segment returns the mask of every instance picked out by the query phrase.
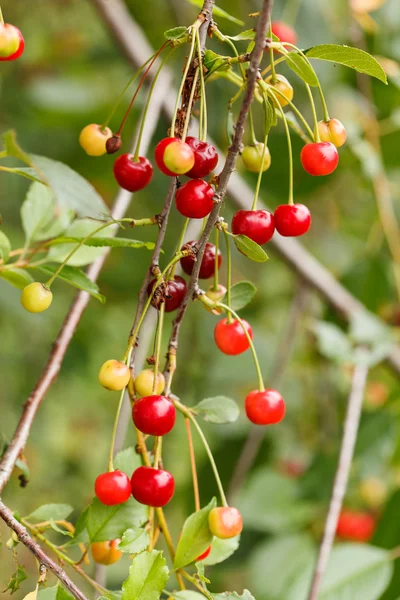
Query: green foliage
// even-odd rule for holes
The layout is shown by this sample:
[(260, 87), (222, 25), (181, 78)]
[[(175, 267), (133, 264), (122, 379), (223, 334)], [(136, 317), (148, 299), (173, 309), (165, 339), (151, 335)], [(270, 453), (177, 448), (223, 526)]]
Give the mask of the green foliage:
[(203, 553), (211, 544), (213, 536), (209, 529), (208, 522), (209, 513), (216, 505), (216, 500), (214, 497), (207, 506), (194, 513), (187, 518), (184, 524), (176, 552), (174, 563), (174, 568), (179, 569), (195, 561), (197, 557)]
[(253, 261), (258, 262), (264, 262), (268, 260), (268, 256), (261, 246), (246, 236), (240, 234), (238, 235), (233, 235), (235, 245), (240, 252)]
[(169, 576), (168, 570), (165, 559), (160, 551), (153, 550), (150, 552), (146, 551), (136, 555), (129, 570), (129, 577), (123, 584), (123, 588), (122, 600), (158, 600), (168, 580)]
[(18, 591), (22, 582), (28, 578), (28, 576), (23, 566), (18, 563), (16, 570), (9, 581), (7, 585), (6, 591), (9, 591), (11, 595)]
[(105, 506), (95, 497), (90, 507), (87, 519), (87, 528), (90, 541), (93, 542), (106, 541), (121, 538), (126, 530), (136, 526), (142, 525), (146, 520), (146, 508), (131, 498), (123, 504), (111, 506)]
[(123, 533), (122, 540), (117, 548), (125, 553), (131, 554), (135, 554), (141, 552), (147, 548), (149, 541), (149, 537), (148, 532), (141, 528), (132, 528), (127, 530)]
[[(244, 22), (231, 15), (226, 11), (225, 10), (218, 7), (218, 6), (214, 5), (213, 9), (213, 13), (216, 17), (220, 17), (228, 20), (241, 26), (244, 25)], [(203, 4), (203, 0), (187, 0), (189, 3), (199, 8), (202, 8)]]
[[(97, 284), (90, 280), (84, 272), (77, 268), (65, 265), (58, 276), (58, 278), (79, 289), (87, 292), (92, 296), (99, 300), (101, 303), (105, 303), (105, 298), (99, 291)], [(53, 275), (57, 269), (57, 266), (49, 264), (48, 265), (37, 267), (35, 269), (49, 276)]]
[(217, 397), (207, 398), (198, 403), (192, 410), (195, 414), (200, 416), (206, 421), (217, 424), (232, 423), (236, 421), (239, 417), (240, 411), (235, 401), (225, 396), (215, 396)]
[(28, 285), (34, 281), (32, 276), (29, 272), (24, 269), (20, 268), (7, 268), (7, 270), (0, 270), (0, 277), (8, 282), (15, 287), (19, 289), (23, 289), (27, 285)]
[(59, 585), (54, 585), (56, 586), (46, 588), (38, 589), (37, 600), (71, 600), (73, 597), (69, 594)]
[(47, 521), (51, 519), (55, 521), (60, 520), (66, 520), (73, 510), (73, 507), (67, 504), (47, 504), (42, 506), (41, 506), (34, 511), (26, 518), (30, 521)]
[(376, 59), (363, 50), (343, 45), (327, 44), (322, 44), (309, 49), (305, 51), (306, 57), (328, 61), (343, 65), (370, 76), (378, 79), (384, 83), (387, 83), (387, 77), (383, 69)]
[(232, 538), (226, 539), (222, 539), (214, 538), (212, 544), (212, 548), (210, 554), (201, 562), (206, 566), (210, 566), (218, 564), (223, 562), (235, 553), (239, 546), (240, 536), (237, 536)]
[(7, 262), (8, 257), (11, 250), (11, 244), (8, 238), (4, 233), (4, 232), (0, 231), (0, 259), (1, 259), (5, 262)]
[(254, 298), (257, 292), (257, 289), (253, 283), (249, 281), (242, 281), (233, 285), (231, 289), (231, 308), (236, 311), (240, 310), (247, 306)]

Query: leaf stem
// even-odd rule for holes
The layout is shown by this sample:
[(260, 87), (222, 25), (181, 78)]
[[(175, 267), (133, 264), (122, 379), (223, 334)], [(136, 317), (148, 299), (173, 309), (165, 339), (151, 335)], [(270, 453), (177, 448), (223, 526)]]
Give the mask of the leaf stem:
[[(227, 256), (227, 304), (230, 308), (231, 304), (231, 298), (232, 276), (232, 265), (231, 252), (230, 241), (229, 236), (225, 228), (223, 228), (223, 232), (225, 240)], [(227, 317), (228, 323), (232, 323), (232, 316), (230, 312), (229, 312)]]
[(214, 291), (218, 291), (219, 279), (219, 256), (218, 258), (219, 250), (219, 230), (217, 227), (215, 230), (215, 249), (214, 270), (214, 278), (213, 287)]
[(282, 107), (278, 101), (274, 92), (269, 88), (268, 92), (273, 98), (281, 114), (285, 130), (287, 141), (289, 160), (289, 188), (288, 205), (294, 205), (293, 188), (293, 153), (290, 132), (286, 117)]

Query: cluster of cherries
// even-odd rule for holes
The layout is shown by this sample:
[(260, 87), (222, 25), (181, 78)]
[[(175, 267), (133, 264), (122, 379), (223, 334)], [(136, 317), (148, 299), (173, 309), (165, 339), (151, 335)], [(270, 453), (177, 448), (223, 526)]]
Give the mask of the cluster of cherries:
[(23, 54), (25, 45), (24, 38), (20, 30), (13, 25), (6, 23), (0, 23), (0, 61), (12, 61), (18, 59)]
[[(172, 474), (163, 469), (150, 466), (139, 466), (130, 477), (120, 470), (113, 470), (102, 474), (97, 477), (95, 484), (95, 494), (99, 501), (105, 505), (110, 506), (125, 503), (132, 495), (138, 502), (151, 507), (160, 508), (168, 504), (174, 495), (175, 487), (175, 482)], [(135, 393), (138, 398), (134, 401), (132, 409), (132, 417), (135, 427), (145, 435), (158, 436), (163, 436), (169, 433), (174, 427), (176, 418), (176, 410), (172, 401), (162, 394), (165, 384), (164, 376), (160, 372), (154, 383), (154, 372), (150, 369), (144, 369), (134, 380)], [(212, 509), (209, 516), (209, 525), (211, 533), (222, 540), (238, 535), (242, 529), (242, 519), (238, 510), (233, 507), (223, 506)], [(113, 391), (122, 391), (128, 384), (131, 378), (130, 368), (124, 363), (114, 360), (108, 360), (101, 368), (99, 374), (99, 382), (107, 389)], [(202, 560), (207, 556), (211, 549), (210, 548), (196, 560)], [(112, 548), (108, 545), (107, 549), (111, 552)], [(102, 550), (106, 551), (106, 547), (102, 546)]]

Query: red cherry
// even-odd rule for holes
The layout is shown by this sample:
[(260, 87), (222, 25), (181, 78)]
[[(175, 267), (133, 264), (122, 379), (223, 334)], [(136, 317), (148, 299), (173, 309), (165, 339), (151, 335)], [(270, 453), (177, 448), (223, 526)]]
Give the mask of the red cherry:
[(281, 42), (286, 42), (291, 44), (296, 45), (298, 37), (296, 31), (292, 27), (281, 21), (272, 21), (272, 33), (277, 37), (278, 37)]
[(331, 174), (338, 167), (339, 155), (336, 146), (330, 142), (319, 142), (315, 143), (308, 143), (302, 148), (301, 155), (301, 160), (303, 167), (308, 174), (315, 176), (322, 176)]
[[(154, 294), (155, 302), (158, 309), (159, 305), (157, 296), (159, 288), (163, 288), (159, 293), (164, 295), (165, 301), (165, 312), (171, 312), (177, 309), (181, 305), (187, 290), (186, 282), (181, 276), (174, 276), (174, 278), (166, 283), (164, 290), (163, 284), (159, 285)], [(149, 284), (147, 290), (148, 296), (150, 296), (157, 280), (153, 279)]]
[[(241, 324), (238, 320), (234, 320), (230, 323), (228, 323), (228, 319), (224, 318), (217, 323), (214, 332), (214, 337), (216, 344), (220, 351), (228, 355), (237, 355), (246, 351), (250, 346), (249, 342)], [(242, 322), (252, 340), (253, 334), (252, 329), (248, 322), (242, 319)]]
[(183, 216), (195, 219), (201, 219), (205, 217), (210, 213), (214, 206), (213, 198), (214, 194), (214, 189), (205, 181), (198, 179), (194, 179), (179, 187), (176, 193), (175, 201), (177, 209)]
[(200, 140), (194, 137), (187, 137), (186, 142), (192, 149), (194, 153), (195, 161), (193, 168), (188, 173), (187, 171), (186, 176), (195, 179), (202, 179), (214, 171), (218, 163), (218, 155), (215, 147), (208, 143)]
[(148, 506), (157, 507), (162, 507), (169, 503), (174, 494), (175, 484), (173, 476), (167, 471), (145, 466), (141, 466), (134, 471), (131, 479), (132, 495), (137, 501)]
[(147, 186), (151, 181), (153, 173), (153, 168), (151, 163), (146, 157), (139, 157), (137, 161), (134, 160), (134, 156), (131, 154), (123, 154), (116, 159), (113, 170), (115, 178), (121, 187), (131, 192), (136, 192)]
[(176, 411), (174, 405), (167, 397), (159, 395), (152, 395), (143, 397), (135, 401), (132, 408), (132, 415), (133, 421), (138, 430), (146, 434), (156, 436), (163, 436), (170, 432), (174, 426), (176, 417)]
[(238, 509), (227, 506), (225, 507), (215, 507), (210, 511), (208, 521), (210, 532), (219, 539), (228, 539), (236, 536), (241, 533), (243, 526), (242, 517)]
[(169, 176), (175, 176), (184, 174), (191, 170), (195, 163), (195, 156), (191, 147), (186, 143), (175, 137), (168, 137), (170, 138), (165, 138), (158, 143), (155, 150), (155, 160), (158, 167), (163, 173)]
[(248, 419), (253, 423), (259, 425), (266, 425), (279, 423), (283, 418), (285, 414), (285, 402), (281, 395), (275, 389), (267, 389), (263, 391), (255, 390), (248, 394), (245, 400), (245, 408)]
[(375, 519), (371, 514), (364, 512), (346, 509), (343, 509), (340, 515), (337, 526), (336, 533), (339, 537), (346, 540), (364, 543), (369, 541), (372, 537), (374, 533), (376, 525)]
[(245, 235), (261, 246), (266, 243), (272, 238), (275, 230), (274, 217), (268, 210), (239, 210), (234, 216), (232, 222), (232, 231), (235, 235), (240, 234)]
[[(216, 246), (210, 243), (206, 243), (205, 251), (203, 257), (199, 273), (199, 279), (207, 279), (213, 276), (215, 272), (215, 260)], [(186, 256), (179, 259), (183, 270), (186, 274), (191, 275), (193, 271), (195, 260), (193, 256)], [(189, 249), (197, 243), (196, 241), (190, 241), (183, 246), (181, 250)], [(218, 270), (221, 266), (222, 262), (222, 255), (220, 250), (218, 248)]]
[(129, 499), (131, 492), (131, 487), (129, 478), (126, 474), (119, 470), (104, 473), (98, 476), (95, 482), (95, 493), (100, 502), (107, 506), (111, 506), (124, 503)]
[[(20, 30), (13, 25), (5, 23), (7, 24), (0, 24), (0, 61), (12, 61), (18, 59), (24, 51), (25, 45), (24, 38)], [(11, 54), (7, 53), (11, 50)]]
[(196, 558), (195, 562), (199, 562), (207, 558), (211, 552), (212, 548), (211, 544), (205, 551), (205, 552), (201, 554), (201, 555)]
[(292, 205), (287, 204), (278, 206), (274, 213), (275, 225), (277, 231), (284, 237), (291, 237), (300, 236), (307, 233), (311, 225), (311, 214), (307, 207), (301, 204), (294, 204)]

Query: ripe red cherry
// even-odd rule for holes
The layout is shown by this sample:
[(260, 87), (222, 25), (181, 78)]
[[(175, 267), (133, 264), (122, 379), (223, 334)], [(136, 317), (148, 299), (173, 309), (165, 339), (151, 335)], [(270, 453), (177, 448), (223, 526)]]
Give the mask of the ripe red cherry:
[[(177, 309), (181, 304), (185, 296), (187, 288), (185, 280), (179, 276), (174, 276), (174, 278), (170, 280), (165, 284), (160, 284), (154, 293), (155, 304), (159, 307), (158, 294), (163, 295), (165, 299), (165, 312), (171, 312)], [(149, 297), (157, 280), (153, 279), (148, 286), (147, 291)], [(161, 297), (160, 301), (162, 301)]]
[(148, 506), (157, 507), (162, 507), (169, 503), (174, 494), (175, 484), (173, 476), (167, 471), (145, 466), (136, 469), (133, 474), (131, 479), (132, 495), (137, 501)]
[(232, 231), (235, 235), (240, 234), (245, 235), (261, 246), (266, 243), (272, 238), (275, 230), (274, 217), (268, 210), (239, 210), (234, 216), (232, 222)]
[(0, 26), (0, 61), (10, 61), (15, 60), (21, 56), (24, 50), (25, 44), (23, 36), (20, 30), (12, 24), (2, 23)]
[(174, 405), (167, 397), (159, 395), (152, 395), (143, 397), (135, 401), (132, 408), (132, 415), (133, 421), (138, 430), (146, 434), (156, 436), (163, 436), (170, 432), (174, 426), (176, 417), (176, 411)]
[(292, 27), (281, 21), (272, 21), (272, 33), (277, 37), (278, 37), (281, 42), (286, 42), (291, 44), (296, 45), (298, 37), (296, 32)]
[(165, 175), (172, 176), (183, 175), (192, 169), (195, 163), (195, 156), (193, 150), (187, 143), (183, 142), (177, 138), (171, 137), (160, 141), (156, 147), (155, 152), (155, 160), (158, 167)]
[(339, 155), (336, 146), (330, 142), (319, 142), (315, 143), (308, 143), (302, 148), (301, 155), (301, 160), (303, 167), (308, 174), (315, 176), (322, 176), (331, 174), (338, 167)]
[(205, 551), (205, 552), (201, 554), (201, 555), (196, 558), (195, 562), (199, 562), (207, 558), (211, 552), (212, 548), (211, 544)]
[(245, 409), (248, 419), (253, 423), (259, 425), (266, 425), (279, 423), (284, 418), (285, 412), (285, 402), (281, 395), (275, 389), (267, 389), (263, 391), (255, 390), (248, 394), (245, 400)]
[[(207, 279), (213, 276), (215, 272), (215, 262), (216, 246), (210, 243), (207, 243), (205, 249), (199, 273), (199, 279)], [(192, 256), (186, 256), (179, 259), (183, 270), (186, 274), (191, 275), (193, 271), (195, 260)], [(190, 241), (181, 248), (184, 250), (192, 247), (198, 242), (194, 241)], [(222, 255), (220, 250), (218, 248), (218, 269), (220, 269), (222, 262)]]
[(212, 210), (214, 205), (213, 198), (214, 194), (214, 190), (211, 185), (204, 181), (199, 179), (193, 179), (180, 187), (176, 192), (175, 201), (177, 209), (182, 215), (188, 218), (199, 219), (206, 217)]
[(364, 543), (369, 541), (372, 537), (374, 533), (376, 525), (375, 519), (371, 514), (364, 512), (346, 509), (343, 509), (340, 515), (337, 526), (336, 533), (339, 537), (346, 540)]
[(153, 168), (151, 163), (146, 157), (139, 157), (137, 161), (134, 160), (134, 156), (131, 154), (123, 154), (116, 159), (113, 170), (115, 178), (121, 187), (131, 192), (136, 192), (147, 186), (151, 181), (153, 173)]
[[(229, 355), (237, 355), (246, 351), (250, 346), (249, 342), (241, 324), (238, 320), (234, 320), (230, 323), (228, 323), (228, 319), (224, 318), (217, 323), (214, 332), (214, 338), (217, 346), (222, 353)], [(242, 319), (242, 322), (252, 340), (253, 334), (252, 329), (248, 322)]]
[(274, 213), (275, 225), (277, 231), (284, 237), (294, 237), (303, 235), (308, 231), (311, 225), (311, 214), (307, 207), (301, 204), (294, 204), (292, 205), (287, 204), (278, 206)]
[(131, 492), (131, 487), (129, 478), (126, 474), (119, 470), (104, 473), (98, 476), (95, 482), (95, 492), (96, 496), (104, 505), (111, 506), (124, 503), (129, 499)]
[(188, 173), (187, 171), (186, 176), (195, 179), (202, 179), (214, 171), (218, 163), (218, 155), (214, 146), (206, 142), (200, 140), (194, 137), (187, 137), (186, 142), (192, 149), (194, 153), (195, 161), (193, 168)]

